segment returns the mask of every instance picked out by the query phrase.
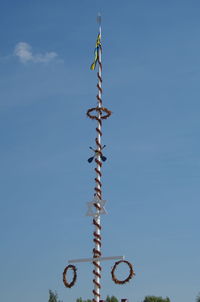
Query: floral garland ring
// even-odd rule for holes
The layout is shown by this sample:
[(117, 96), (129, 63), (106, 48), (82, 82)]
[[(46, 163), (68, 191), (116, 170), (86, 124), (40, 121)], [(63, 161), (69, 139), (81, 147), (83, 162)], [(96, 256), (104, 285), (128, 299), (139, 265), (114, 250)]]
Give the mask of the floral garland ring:
[[(66, 287), (69, 288), (73, 287), (75, 283), (77, 278), (76, 267), (73, 265), (69, 265), (64, 269), (63, 276), (63, 282)], [(73, 278), (71, 282), (69, 283), (66, 278), (67, 272), (70, 268), (73, 272)]]
[[(133, 277), (135, 275), (132, 264), (129, 262), (125, 260), (121, 260), (117, 262), (115, 262), (115, 264), (112, 269), (111, 273), (112, 277), (112, 280), (117, 284), (121, 284), (121, 285), (126, 283), (130, 281)], [(126, 263), (128, 265), (129, 269), (129, 274), (127, 278), (123, 280), (118, 280), (115, 276), (115, 271), (117, 267), (120, 263)]]

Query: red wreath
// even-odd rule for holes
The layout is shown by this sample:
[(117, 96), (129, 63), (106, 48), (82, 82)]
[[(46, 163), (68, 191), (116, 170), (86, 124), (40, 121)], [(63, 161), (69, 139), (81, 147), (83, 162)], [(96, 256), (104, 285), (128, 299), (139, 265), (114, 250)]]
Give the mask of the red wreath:
[[(73, 265), (69, 265), (64, 269), (63, 276), (63, 282), (66, 287), (69, 288), (73, 287), (75, 283), (77, 278), (76, 267)], [(67, 272), (70, 268), (73, 272), (73, 278), (71, 282), (69, 283), (66, 278)]]
[[(112, 269), (111, 273), (112, 277), (112, 280), (117, 284), (121, 284), (121, 285), (126, 283), (130, 281), (133, 277), (135, 275), (132, 264), (129, 262), (125, 260), (121, 260), (117, 262), (116, 262), (113, 268)], [(117, 267), (120, 263), (126, 263), (128, 265), (130, 272), (129, 270), (129, 274), (127, 278), (123, 280), (118, 280), (115, 275), (115, 271)]]

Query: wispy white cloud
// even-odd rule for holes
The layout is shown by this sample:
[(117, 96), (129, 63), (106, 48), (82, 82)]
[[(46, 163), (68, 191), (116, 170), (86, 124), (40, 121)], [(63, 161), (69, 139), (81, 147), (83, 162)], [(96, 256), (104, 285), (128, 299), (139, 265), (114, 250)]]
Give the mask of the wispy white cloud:
[(41, 62), (43, 63), (47, 63), (53, 60), (58, 56), (56, 52), (47, 52), (43, 54), (38, 53), (34, 54), (32, 51), (32, 46), (25, 42), (19, 42), (15, 47), (14, 51), (14, 55), (17, 56), (22, 63), (33, 62), (37, 63)]

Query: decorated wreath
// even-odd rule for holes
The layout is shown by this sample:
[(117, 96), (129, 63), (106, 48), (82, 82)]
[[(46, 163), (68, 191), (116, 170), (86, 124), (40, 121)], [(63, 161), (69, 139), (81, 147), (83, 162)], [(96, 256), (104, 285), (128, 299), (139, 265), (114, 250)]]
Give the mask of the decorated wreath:
[(101, 119), (107, 119), (112, 113), (111, 111), (104, 107), (94, 107), (96, 108), (92, 108), (87, 111), (87, 115), (89, 118), (98, 120), (98, 117), (95, 115), (90, 114), (94, 111), (95, 111), (99, 112), (98, 111), (102, 114), (103, 111), (105, 114), (101, 116)]
[[(77, 278), (76, 267), (73, 265), (70, 265), (66, 266), (66, 267), (63, 272), (63, 282), (66, 287), (69, 288), (73, 287), (75, 283)], [(66, 278), (67, 274), (67, 272), (70, 268), (73, 272), (73, 278), (71, 282), (69, 283)]]
[[(135, 275), (132, 264), (129, 262), (125, 260), (122, 260), (115, 262), (115, 264), (112, 269), (111, 271), (112, 279), (116, 284), (121, 284), (121, 285), (126, 283), (130, 281), (133, 277)], [(118, 280), (115, 275), (115, 271), (117, 267), (120, 263), (126, 263), (128, 265), (129, 269), (129, 274), (127, 278), (123, 280)]]

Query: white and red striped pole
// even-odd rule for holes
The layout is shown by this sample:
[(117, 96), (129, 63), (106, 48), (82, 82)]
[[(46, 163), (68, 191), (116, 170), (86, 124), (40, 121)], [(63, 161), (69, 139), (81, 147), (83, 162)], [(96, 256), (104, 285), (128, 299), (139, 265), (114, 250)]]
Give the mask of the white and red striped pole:
[[(97, 106), (99, 109), (97, 117), (97, 126), (96, 130), (97, 134), (96, 139), (96, 145), (97, 155), (95, 159), (96, 164), (95, 173), (96, 171), (96, 176), (95, 180), (96, 184), (95, 189), (96, 196), (101, 200), (102, 199), (101, 180), (101, 168), (102, 164), (101, 157), (102, 147), (101, 143), (102, 129), (101, 111), (102, 103), (102, 50), (101, 45), (98, 49), (98, 72), (97, 74), (98, 78), (98, 82), (97, 86), (98, 90), (97, 101)], [(94, 236), (93, 240), (95, 245), (93, 251), (93, 258), (101, 257), (101, 219), (98, 213), (101, 208), (98, 202), (93, 205), (96, 207), (97, 216), (93, 218), (94, 230)], [(93, 298), (93, 302), (99, 302), (101, 295), (100, 296), (101, 282), (101, 265), (100, 261), (93, 261), (94, 268), (93, 271), (94, 277), (93, 281), (94, 285), (93, 293), (94, 297)], [(99, 24), (99, 28), (100, 40), (101, 38), (101, 16), (98, 14), (97, 21)]]
[[(91, 214), (89, 210), (88, 216), (93, 216), (93, 223), (94, 227), (93, 238), (94, 245), (93, 252), (93, 259), (97, 258), (97, 260), (93, 260), (94, 267), (93, 272), (94, 277), (93, 280), (94, 287), (93, 292), (93, 302), (99, 302), (101, 295), (100, 296), (101, 282), (101, 264), (100, 259), (102, 259), (101, 254), (101, 222), (100, 215), (105, 214), (105, 210), (103, 207), (105, 203), (102, 199), (102, 187), (101, 178), (102, 174), (101, 170), (102, 164), (102, 151), (103, 147), (101, 143), (102, 131), (102, 120), (107, 118), (111, 115), (111, 111), (106, 108), (102, 106), (102, 47), (101, 40), (102, 36), (101, 23), (101, 17), (102, 16), (98, 15), (97, 20), (99, 27), (99, 34), (96, 47), (97, 55), (97, 62), (94, 64), (98, 63), (98, 70), (97, 74), (98, 80), (97, 87), (98, 91), (97, 98), (97, 106), (88, 110), (87, 112), (87, 116), (97, 121), (96, 133), (95, 144), (96, 142), (95, 157), (95, 164), (96, 162), (95, 172), (96, 176), (95, 177), (94, 199), (92, 203), (88, 203), (95, 207), (95, 213)], [(92, 112), (97, 112), (93, 116)]]

